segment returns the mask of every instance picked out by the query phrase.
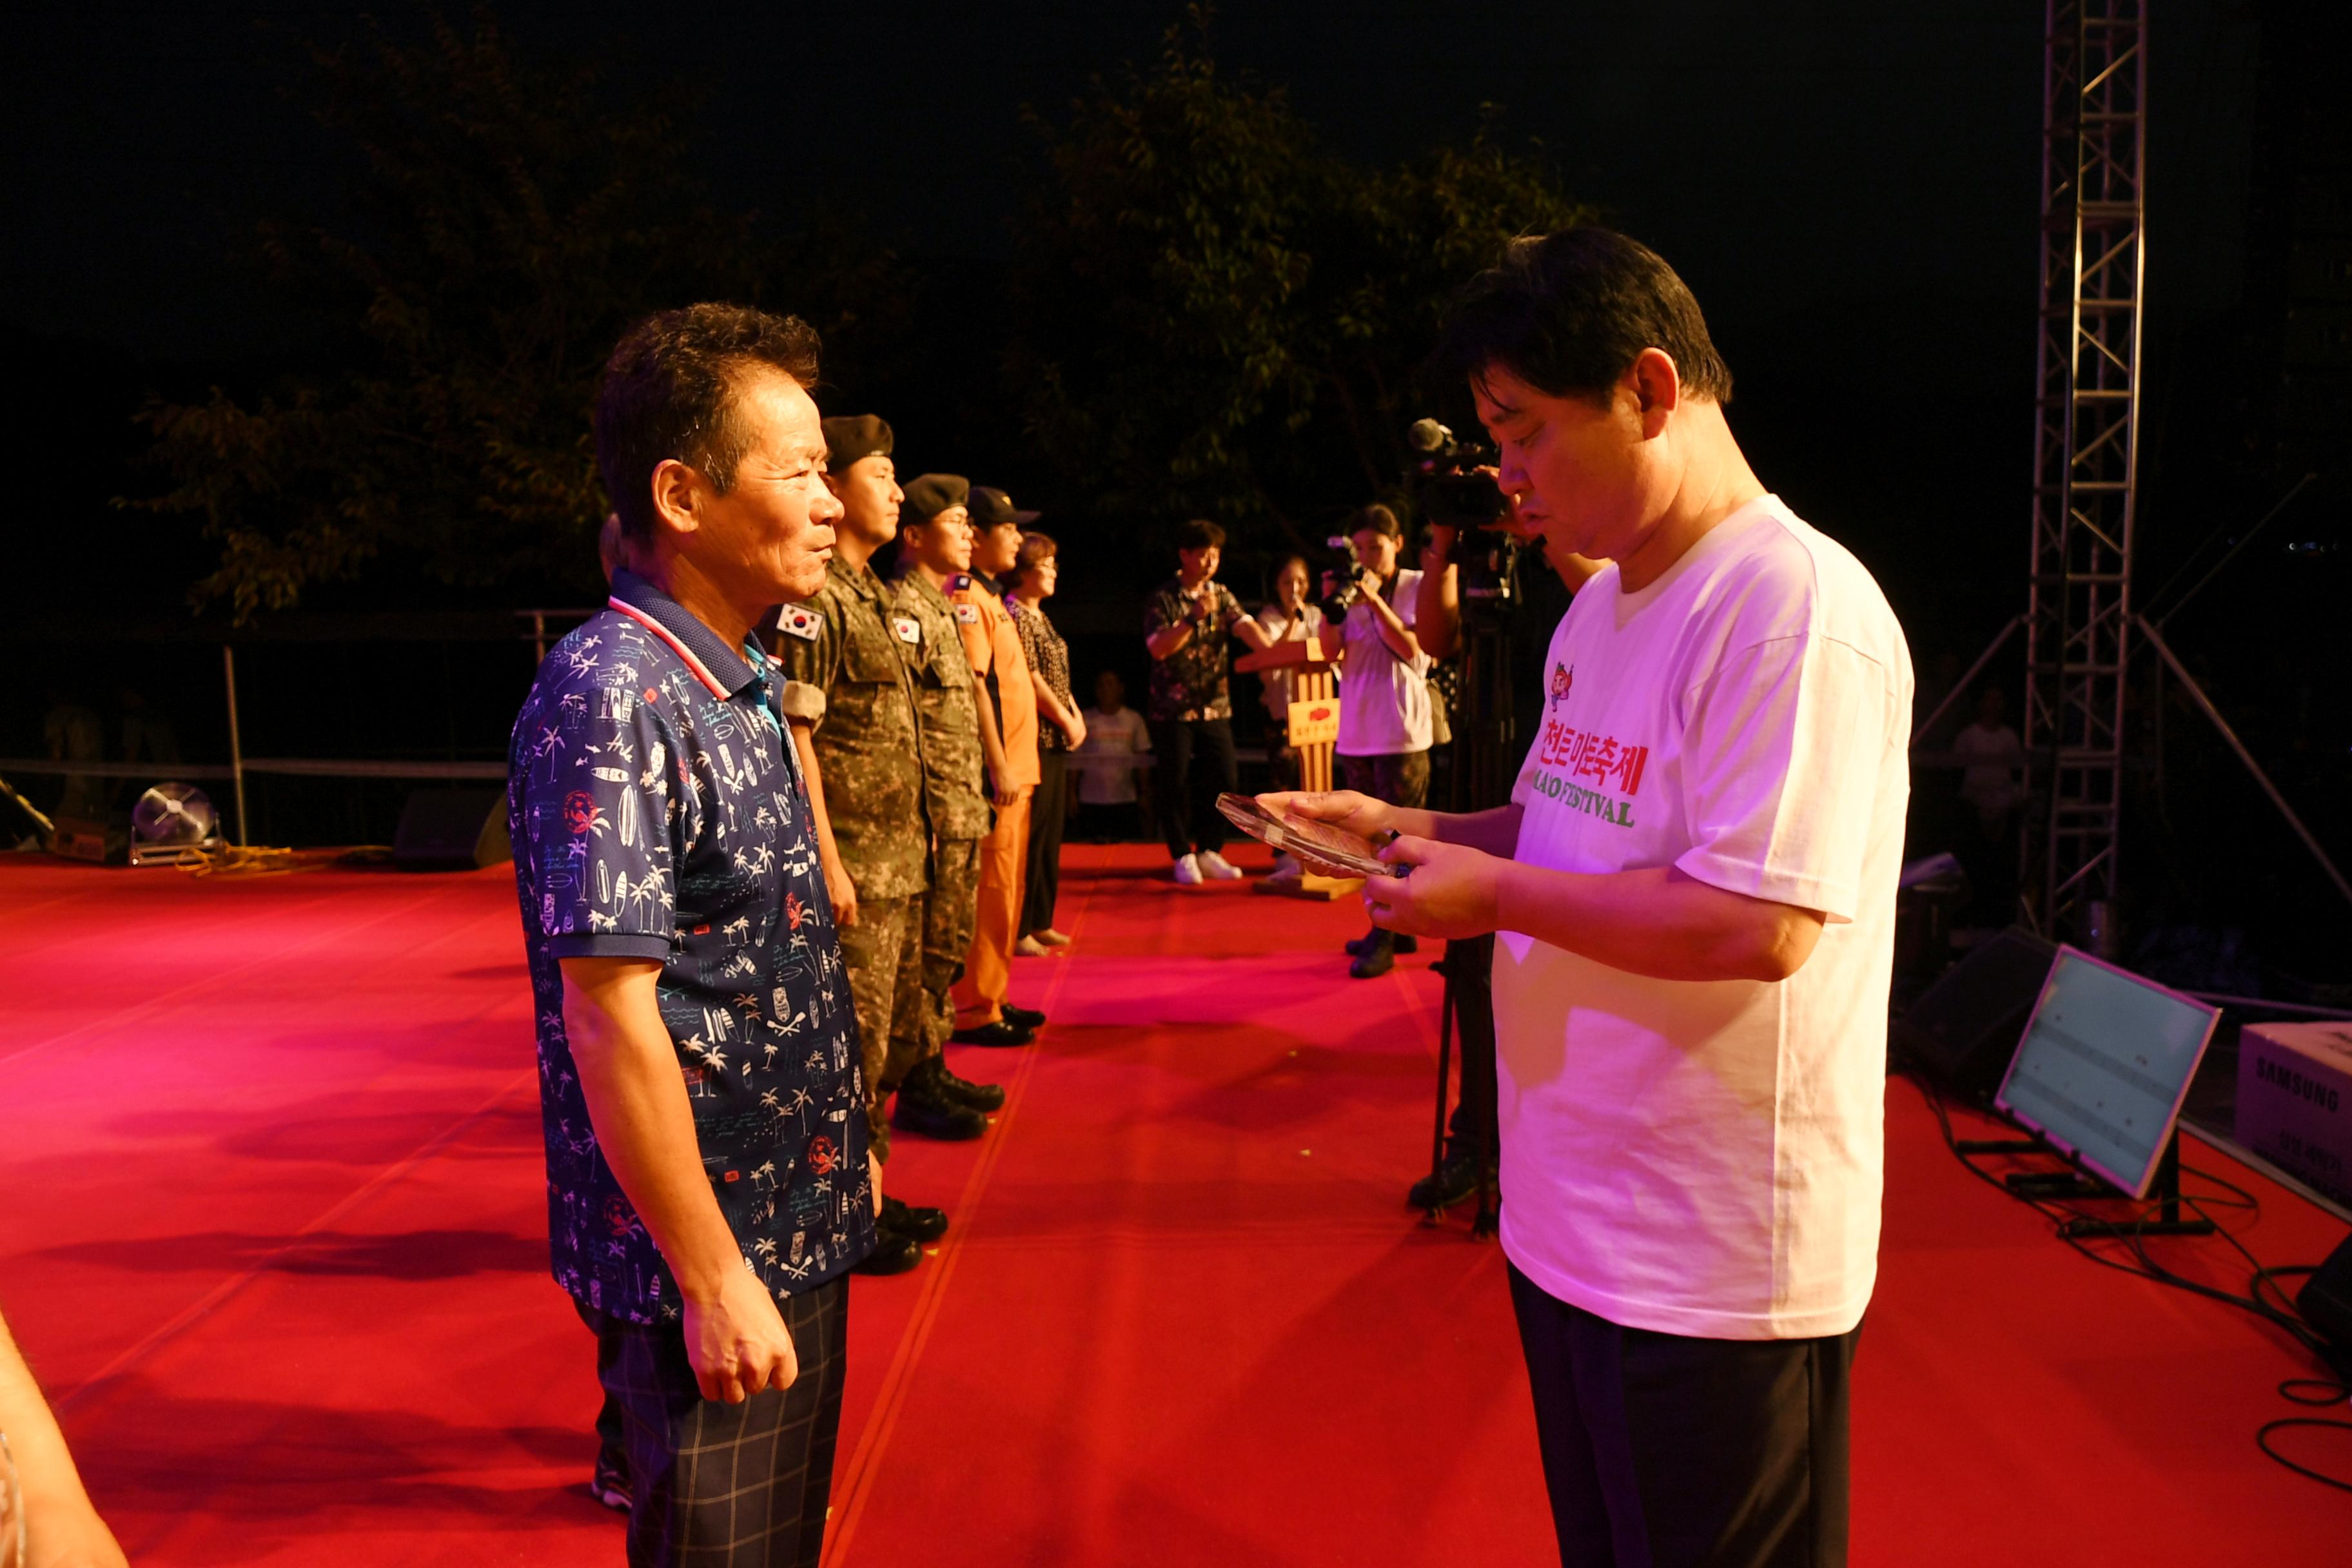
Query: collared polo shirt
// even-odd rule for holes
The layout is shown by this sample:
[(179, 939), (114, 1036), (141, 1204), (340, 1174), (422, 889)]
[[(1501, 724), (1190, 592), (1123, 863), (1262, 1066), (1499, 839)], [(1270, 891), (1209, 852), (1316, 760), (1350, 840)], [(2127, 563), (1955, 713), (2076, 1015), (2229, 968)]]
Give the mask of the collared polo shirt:
[(858, 1037), (804, 785), (774, 704), (770, 662), (755, 644), (735, 648), (652, 584), (621, 571), (607, 606), (551, 648), (517, 721), (509, 753), (509, 826), (536, 1010), (553, 1275), (579, 1301), (635, 1322), (675, 1321), (682, 1305), (677, 1283), (599, 1150), (564, 1026), (562, 958), (617, 955), (660, 961), (656, 995), (689, 1099), (702, 1164), (748, 1268), (780, 1297), (813, 1288), (846, 1272), (874, 1244)]

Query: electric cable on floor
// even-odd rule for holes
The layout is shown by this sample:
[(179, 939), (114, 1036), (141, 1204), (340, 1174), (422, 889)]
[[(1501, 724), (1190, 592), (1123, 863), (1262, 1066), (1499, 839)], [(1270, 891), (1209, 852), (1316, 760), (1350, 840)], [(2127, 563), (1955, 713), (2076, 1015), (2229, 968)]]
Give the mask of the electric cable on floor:
[[(1923, 1077), (1912, 1078), (1935, 1117), (1948, 1151), (1966, 1171), (2013, 1200), (2028, 1205), (2052, 1222), (2060, 1239), (2090, 1262), (2242, 1310), (2284, 1331), (2323, 1363), (2336, 1367), (2344, 1354), (2310, 1327), (2277, 1282), (2279, 1277), (2315, 1273), (2314, 1265), (2263, 1266), (2237, 1237), (2213, 1217), (2207, 1205), (2260, 1212), (2259, 1199), (2236, 1184), (2183, 1163), (2181, 1174), (2210, 1182), (2235, 1195), (2231, 1202), (2210, 1194), (2182, 1194), (2179, 1201), (2208, 1224), (2252, 1269), (2250, 1285), (2242, 1294), (2203, 1284), (2167, 1269), (2148, 1254), (2144, 1237), (2116, 1221), (2078, 1209), (2062, 1201), (2017, 1193), (1960, 1150), (1941, 1093)], [(2321, 1428), (2352, 1432), (2352, 1421), (2292, 1415), (2267, 1422), (2255, 1432), (2256, 1446), (2267, 1457), (2289, 1470), (2338, 1489), (2352, 1491), (2352, 1480), (2320, 1471), (2285, 1457), (2271, 1444), (2271, 1434), (2286, 1428)], [(2315, 1407), (2332, 1406), (2352, 1401), (2352, 1381), (2298, 1376), (2280, 1383), (2277, 1393), (2294, 1404)], [(2101, 1238), (2126, 1243), (2136, 1262), (2104, 1256), (2088, 1244)], [(2158, 1205), (2153, 1200), (2137, 1200), (2134, 1206), (2143, 1214)], [(2277, 1307), (2262, 1299), (2265, 1288), (2279, 1299)]]

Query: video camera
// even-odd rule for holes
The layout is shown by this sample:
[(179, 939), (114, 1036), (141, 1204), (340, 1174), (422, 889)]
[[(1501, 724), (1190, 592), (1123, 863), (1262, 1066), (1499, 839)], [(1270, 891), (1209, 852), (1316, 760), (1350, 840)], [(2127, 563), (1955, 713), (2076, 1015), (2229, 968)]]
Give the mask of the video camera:
[(1508, 514), (1507, 500), (1492, 473), (1482, 470), (1495, 460), (1493, 449), (1459, 438), (1443, 423), (1427, 417), (1413, 422), (1406, 439), (1414, 455), (1404, 475), (1422, 517), (1433, 527), (1455, 529), (1460, 536), (1454, 556), (1465, 605), (1503, 603), (1517, 598), (1517, 561), (1520, 541), (1501, 530)]
[(1360, 576), (1362, 569), (1350, 537), (1341, 534), (1331, 534), (1325, 539), (1326, 547), (1336, 554), (1343, 564), (1323, 567), (1320, 575), (1321, 598), (1342, 617), (1362, 596)]

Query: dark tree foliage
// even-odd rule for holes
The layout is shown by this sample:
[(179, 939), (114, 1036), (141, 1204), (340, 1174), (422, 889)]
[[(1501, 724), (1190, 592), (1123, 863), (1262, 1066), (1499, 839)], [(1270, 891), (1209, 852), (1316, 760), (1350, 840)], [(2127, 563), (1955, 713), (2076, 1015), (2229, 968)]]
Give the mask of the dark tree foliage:
[(616, 105), (584, 68), (543, 68), (520, 61), (486, 11), (462, 29), (436, 17), (425, 42), (404, 45), (371, 26), (354, 46), (316, 52), (319, 126), (356, 153), (352, 210), (336, 223), (272, 223), (261, 234), (260, 258), (276, 285), (348, 332), (350, 347), (335, 373), (300, 375), (253, 397), (215, 388), (204, 402), (153, 405), (145, 416), (169, 489), (134, 504), (197, 517), (220, 547), (219, 567), (195, 586), (197, 602), (229, 599), (238, 617), (293, 605), (310, 585), (349, 577), (379, 559), (456, 587), (585, 585), (593, 574), (593, 531), (606, 508), (595, 474), (587, 420), (594, 375), (623, 326), (648, 310), (708, 297), (768, 303), (808, 316), (835, 349), (887, 337), (899, 290), (893, 258), (839, 222), (818, 220), (788, 244), (763, 242), (749, 212), (716, 210), (698, 192), (677, 127), (653, 100)]
[(1014, 277), (1016, 337), (1008, 369), (1042, 454), (1087, 489), (1104, 521), (1150, 527), (1188, 515), (1217, 516), (1248, 538), (1302, 540), (1306, 517), (1392, 492), (1403, 458), (1402, 428), (1421, 413), (1413, 378), (1450, 293), (1515, 234), (1565, 226), (1586, 215), (1564, 195), (1538, 148), (1506, 148), (1490, 122), (1466, 146), (1440, 149), (1400, 168), (1366, 169), (1326, 153), (1279, 89), (1221, 73), (1204, 43), (1206, 15), (1196, 8), (1188, 26), (1170, 29), (1157, 66), (1096, 83), (1058, 124), (1038, 118), (1051, 172), (1023, 228)]

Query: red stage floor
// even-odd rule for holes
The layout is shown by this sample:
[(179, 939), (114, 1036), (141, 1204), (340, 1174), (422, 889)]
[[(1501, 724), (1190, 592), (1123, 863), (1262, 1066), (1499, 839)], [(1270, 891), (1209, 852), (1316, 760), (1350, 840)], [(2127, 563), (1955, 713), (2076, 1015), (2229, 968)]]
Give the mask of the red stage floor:
[[(594, 1400), (588, 1340), (547, 1278), (530, 1023), (510, 876), (329, 871), (233, 882), (0, 856), (0, 1301), (59, 1403), (95, 1493), (138, 1564), (617, 1563), (620, 1525), (582, 1495)], [(853, 1287), (852, 1372), (830, 1561), (840, 1564), (1542, 1563), (1551, 1554), (1528, 1410), (1496, 1249), (1414, 1222), (1399, 1197), (1427, 1146), (1437, 984), (1417, 960), (1381, 982), (1348, 982), (1337, 949), (1356, 913), (1151, 879), (1147, 851), (1073, 851), (1064, 923), (1079, 940), (1070, 957), (1021, 963), (1017, 993), (1055, 1020), (1032, 1050), (962, 1055), (959, 1069), (1013, 1088), (989, 1137), (960, 1147), (904, 1139), (891, 1176), (904, 1196), (950, 1205), (959, 1228), (919, 1272)], [(2255, 1426), (2295, 1411), (2273, 1388), (2311, 1368), (2278, 1334), (2236, 1312), (2084, 1264), (2038, 1220), (1954, 1166), (1914, 1089), (1889, 1085), (1889, 1194), (1882, 1279), (1856, 1373), (1855, 1562), (1864, 1564), (2322, 1561), (2352, 1536), (2352, 1499), (2278, 1469), (2254, 1449)], [(2192, 1145), (2191, 1161), (2252, 1186), (2262, 1211), (2230, 1216), (2266, 1263), (2315, 1262), (2344, 1231), (2311, 1207)], [(2244, 1271), (2215, 1242), (2165, 1242), (2162, 1257), (2236, 1288)], [(2352, 1444), (2309, 1433), (2297, 1454), (2352, 1472)]]

